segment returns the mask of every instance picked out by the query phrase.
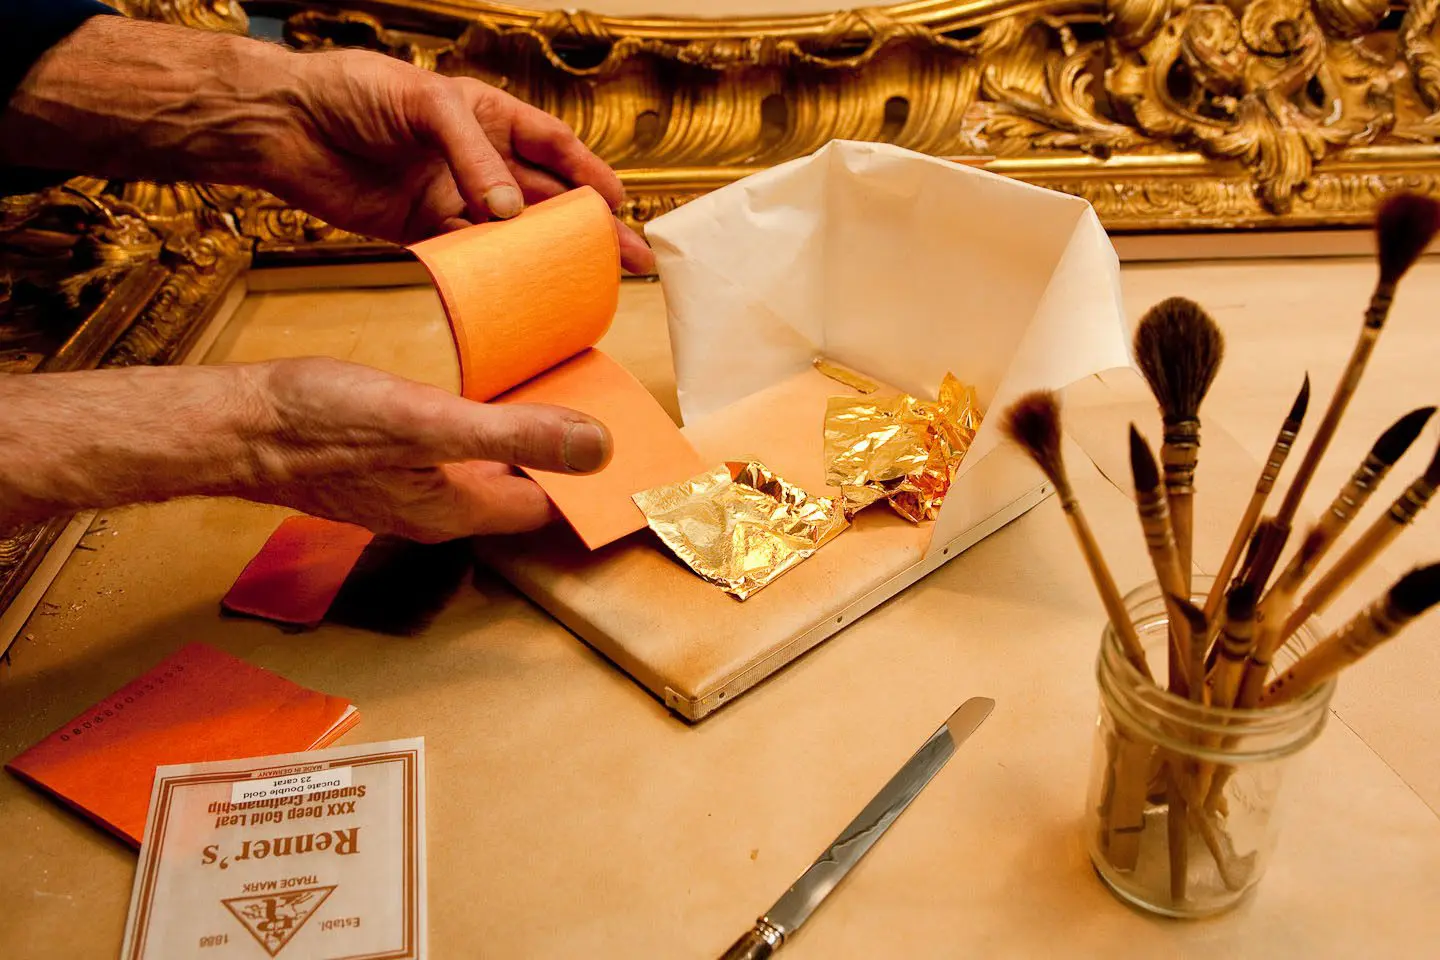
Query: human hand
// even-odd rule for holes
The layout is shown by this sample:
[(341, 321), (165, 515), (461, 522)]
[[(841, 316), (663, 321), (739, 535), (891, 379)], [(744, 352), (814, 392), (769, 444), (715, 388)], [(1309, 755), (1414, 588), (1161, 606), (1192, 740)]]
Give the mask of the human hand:
[[(474, 78), (441, 76), (374, 52), (347, 50), (294, 56), (298, 105), (292, 120), (273, 141), (262, 167), (262, 185), (284, 199), (342, 228), (404, 244), (491, 218), (510, 218), (524, 207), (584, 184), (592, 187), (615, 209), (624, 197), (617, 174), (585, 146), (562, 120)], [(653, 272), (655, 258), (643, 239), (616, 219), (622, 264), (635, 274)]]
[(538, 484), (511, 471), (510, 464), (573, 474), (593, 472), (609, 461), (612, 440), (603, 426), (581, 413), (549, 406), (477, 403), (360, 365), (317, 357), (243, 365), (111, 370), (68, 374), (0, 375), (0, 406), (10, 415), (0, 422), (0, 528), (79, 510), (192, 495), (225, 495), (293, 507), (311, 514), (429, 543), (478, 534), (518, 532), (542, 526), (554, 518), (553, 508)]
[(595, 420), (574, 411), (550, 406), (475, 403), (435, 388), (358, 365), (320, 358), (272, 361), (242, 368), (265, 409), (260, 446), (265, 465), (256, 478), (242, 482), (233, 493), (244, 498), (294, 507), (312, 515), (359, 524), (375, 531), (432, 543), (477, 534), (510, 533), (539, 528), (557, 516), (540, 486), (510, 469), (514, 465), (559, 472), (589, 473), (604, 467), (611, 455), (609, 432)]
[[(378, 53), (348, 50), (301, 54), (250, 38), (105, 15), (84, 23), (36, 62), (7, 104), (0, 104), (0, 163), (160, 181), (193, 180), (261, 187), (343, 229), (404, 244), (484, 219), (514, 216), (522, 207), (577, 186), (591, 185), (615, 209), (624, 197), (618, 176), (559, 119), (475, 79), (444, 77)], [(654, 257), (642, 238), (616, 220), (623, 266), (635, 273), (653, 272)]]

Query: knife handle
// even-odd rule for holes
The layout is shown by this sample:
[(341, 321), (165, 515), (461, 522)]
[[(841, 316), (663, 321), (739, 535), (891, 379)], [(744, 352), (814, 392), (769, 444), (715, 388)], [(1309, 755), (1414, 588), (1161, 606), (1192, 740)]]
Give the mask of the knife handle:
[(720, 960), (767, 960), (783, 942), (783, 933), (765, 918), (761, 918), (754, 927), (733, 944), (722, 956)]

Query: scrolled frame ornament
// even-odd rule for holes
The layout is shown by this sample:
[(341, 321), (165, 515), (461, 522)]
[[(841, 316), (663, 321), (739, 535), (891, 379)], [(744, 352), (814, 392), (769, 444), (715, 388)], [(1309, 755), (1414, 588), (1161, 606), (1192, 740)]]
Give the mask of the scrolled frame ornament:
[[(1112, 231), (1279, 228), (1365, 224), (1377, 196), (1399, 184), (1432, 192), (1440, 186), (1440, 57), (1435, 38), (1440, 0), (1394, 7), (1386, 0), (931, 0), (813, 15), (717, 19), (607, 17), (581, 11), (536, 10), (474, 0), (355, 0), (321, 4), (277, 0), (245, 8), (284, 21), (286, 38), (301, 49), (362, 45), (444, 73), (478, 76), (562, 117), (621, 174), (630, 195), (622, 214), (635, 226), (740, 176), (811, 152), (834, 138), (882, 140), (938, 156), (991, 156), (990, 169), (1087, 198)], [(261, 233), (258, 250), (265, 257), (272, 241)]]

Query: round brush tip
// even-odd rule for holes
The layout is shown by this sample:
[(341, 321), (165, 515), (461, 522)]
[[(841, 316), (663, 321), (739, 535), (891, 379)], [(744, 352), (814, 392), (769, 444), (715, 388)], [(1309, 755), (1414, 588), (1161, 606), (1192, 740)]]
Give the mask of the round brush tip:
[(1287, 418), (1291, 422), (1298, 423), (1302, 422), (1308, 410), (1308, 404), (1310, 399), (1311, 385), (1309, 374), (1306, 372), (1301, 386)]
[(1440, 562), (1415, 569), (1403, 576), (1391, 589), (1389, 596), (1391, 604), (1402, 614), (1409, 617), (1418, 616), (1440, 601)]
[(1257, 589), (1255, 585), (1242, 581), (1229, 589), (1226, 595), (1226, 617), (1228, 622), (1237, 622), (1253, 618), (1257, 601)]
[(1041, 390), (1022, 395), (1006, 411), (1003, 423), (1004, 433), (1024, 448), (1043, 470), (1054, 479), (1060, 468), (1061, 457), (1060, 400), (1053, 391)]
[(1214, 319), (1195, 301), (1177, 295), (1159, 302), (1147, 311), (1137, 327), (1134, 340), (1134, 352), (1142, 373), (1161, 406), (1164, 417), (1169, 420), (1193, 418), (1219, 369), (1224, 353), (1224, 337)]
[(1160, 486), (1159, 472), (1153, 453), (1144, 437), (1132, 423), (1129, 430), (1130, 459), (1134, 484), (1137, 491), (1143, 493), (1153, 491)]
[(1435, 412), (1436, 408), (1432, 406), (1426, 406), (1412, 411), (1404, 415), (1383, 433), (1374, 446), (1371, 452), (1374, 457), (1388, 466), (1393, 466), (1415, 441), (1426, 424)]
[(1440, 229), (1440, 204), (1429, 197), (1414, 193), (1404, 192), (1387, 197), (1380, 205), (1376, 217), (1376, 230), (1382, 282), (1396, 283), (1424, 252)]

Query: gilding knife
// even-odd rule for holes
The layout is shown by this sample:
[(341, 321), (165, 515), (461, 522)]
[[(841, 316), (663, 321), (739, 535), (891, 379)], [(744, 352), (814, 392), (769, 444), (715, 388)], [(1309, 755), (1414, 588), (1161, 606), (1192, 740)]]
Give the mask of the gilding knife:
[(722, 956), (721, 960), (765, 960), (805, 923), (812, 913), (887, 830), (954, 753), (988, 716), (996, 703), (990, 698), (967, 699), (929, 738), (782, 897)]

